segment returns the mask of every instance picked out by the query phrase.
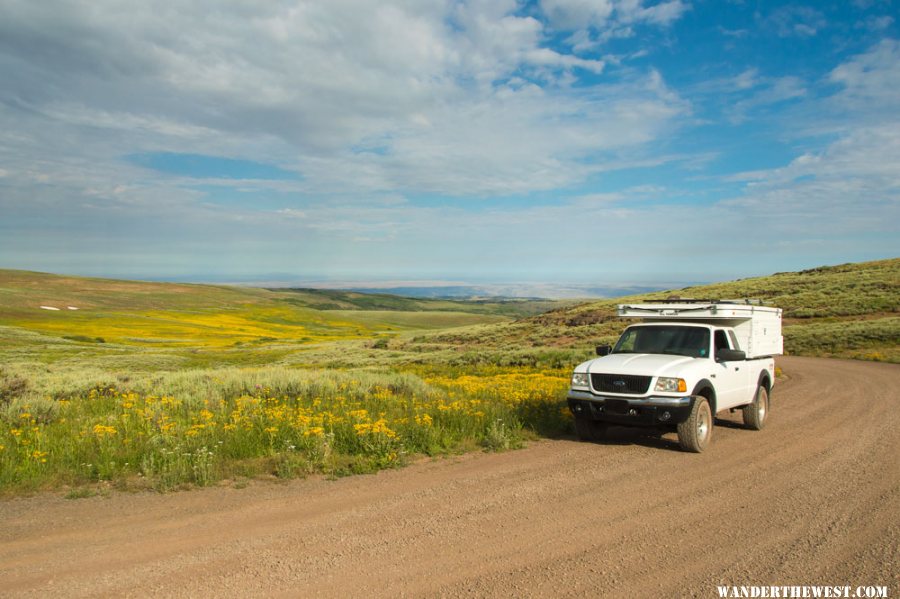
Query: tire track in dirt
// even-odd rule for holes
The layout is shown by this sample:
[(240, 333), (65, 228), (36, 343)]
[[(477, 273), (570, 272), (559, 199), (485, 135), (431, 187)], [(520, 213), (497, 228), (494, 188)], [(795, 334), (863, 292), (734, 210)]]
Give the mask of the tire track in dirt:
[(617, 427), (603, 445), (545, 440), (520, 451), (422, 462), (404, 469), (333, 481), (318, 479), (279, 485), (256, 484), (246, 489), (215, 488), (167, 495), (142, 494), (69, 501), (49, 495), (0, 503), (0, 596), (46, 596), (341, 596), (716, 596), (716, 584), (888, 585), (893, 596), (900, 591), (897, 569), (900, 558), (900, 367), (894, 365), (784, 357), (778, 362), (789, 377), (775, 385), (770, 423), (761, 432), (740, 429), (740, 413), (719, 418), (710, 450), (700, 455), (679, 452), (674, 435), (655, 436)]

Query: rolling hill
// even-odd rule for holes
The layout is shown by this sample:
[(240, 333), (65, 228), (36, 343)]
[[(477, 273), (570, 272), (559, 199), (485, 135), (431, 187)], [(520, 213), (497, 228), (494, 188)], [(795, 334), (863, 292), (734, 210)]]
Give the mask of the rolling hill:
[[(792, 273), (779, 273), (769, 276), (591, 302), (561, 308), (513, 322), (417, 336), (397, 349), (425, 353), (442, 349), (466, 347), (469, 352), (495, 353), (495, 359), (513, 360), (553, 348), (566, 351), (556, 352), (564, 359), (575, 359), (579, 356), (589, 356), (594, 344), (613, 342), (624, 325), (616, 316), (616, 304), (664, 299), (670, 297), (710, 299), (755, 298), (784, 309), (785, 350), (787, 354), (857, 358), (900, 363), (900, 258), (872, 262), (823, 267)], [(537, 362), (546, 361), (546, 355)]]
[[(553, 300), (512, 298), (468, 299), (456, 299), (415, 297), (375, 291), (360, 292), (356, 291), (298, 288), (274, 288), (269, 290), (285, 301), (293, 304), (315, 309), (331, 311), (348, 310), (421, 312), (458, 312), (519, 317), (534, 315), (559, 306), (564, 302)], [(575, 304), (569, 300), (568, 304)]]
[[(7, 349), (30, 347), (39, 360), (57, 360), (77, 350), (84, 360), (94, 354), (108, 362), (113, 353), (129, 365), (159, 361), (173, 367), (276, 363), (312, 367), (406, 367), (417, 364), (468, 367), (491, 365), (566, 368), (591, 353), (594, 344), (614, 341), (623, 325), (615, 316), (615, 304), (670, 297), (724, 299), (750, 296), (784, 309), (786, 354), (832, 356), (900, 362), (900, 258), (881, 261), (825, 267), (716, 284), (581, 303), (519, 300), (465, 301), (414, 298), (333, 290), (273, 289), (92, 279), (0, 269), (0, 341)], [(140, 357), (127, 348), (144, 350)]]
[(272, 342), (303, 344), (396, 333), (405, 330), (421, 330), (506, 321), (512, 317), (533, 314), (547, 308), (552, 302), (514, 301), (476, 302), (409, 299), (385, 294), (371, 295), (348, 292), (305, 290), (277, 290), (209, 285), (164, 283), (74, 277), (13, 270), (0, 270), (0, 325), (73, 341), (161, 347), (225, 347), (249, 343)]

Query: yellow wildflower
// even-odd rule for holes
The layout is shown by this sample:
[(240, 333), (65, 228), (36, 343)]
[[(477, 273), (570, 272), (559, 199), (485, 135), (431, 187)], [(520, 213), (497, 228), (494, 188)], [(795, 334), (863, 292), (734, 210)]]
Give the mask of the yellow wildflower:
[(358, 436), (373, 435), (380, 434), (392, 439), (397, 437), (396, 433), (388, 427), (385, 419), (380, 419), (373, 423), (362, 423), (354, 424), (354, 430)]
[(194, 424), (185, 432), (186, 436), (197, 436), (202, 430), (206, 428), (206, 424)]
[(117, 430), (113, 427), (100, 424), (96, 424), (93, 428), (93, 432), (98, 438), (102, 438), (105, 436), (111, 436), (117, 434)]

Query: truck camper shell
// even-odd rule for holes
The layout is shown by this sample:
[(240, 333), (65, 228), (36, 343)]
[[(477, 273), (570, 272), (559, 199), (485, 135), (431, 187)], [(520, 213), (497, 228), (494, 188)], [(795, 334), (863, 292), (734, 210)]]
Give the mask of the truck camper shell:
[(658, 322), (662, 321), (694, 323), (733, 328), (741, 350), (745, 351), (747, 359), (752, 359), (783, 354), (782, 309), (762, 305), (757, 300), (741, 300), (668, 300), (664, 302), (639, 304), (622, 304), (618, 306), (618, 316), (624, 318), (639, 318), (646, 322)]

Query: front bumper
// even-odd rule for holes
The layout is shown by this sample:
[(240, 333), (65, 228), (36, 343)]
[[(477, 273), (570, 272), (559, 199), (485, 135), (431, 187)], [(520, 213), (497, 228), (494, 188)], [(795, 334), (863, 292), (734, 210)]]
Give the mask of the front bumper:
[(567, 396), (567, 403), (574, 416), (614, 424), (633, 426), (650, 426), (673, 425), (686, 421), (690, 414), (694, 398), (690, 396), (676, 397), (651, 396), (644, 398), (626, 398), (595, 395), (588, 391), (580, 391), (570, 389)]

